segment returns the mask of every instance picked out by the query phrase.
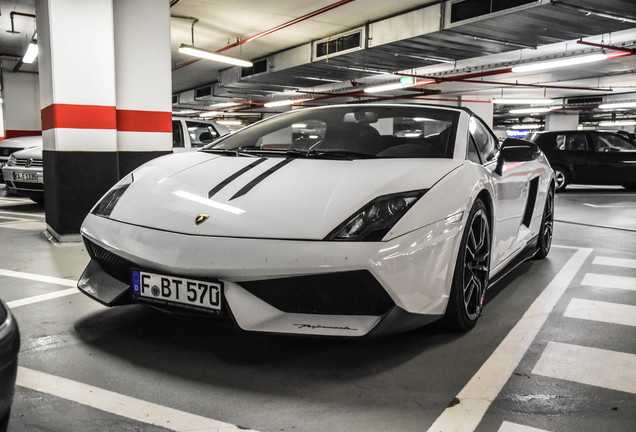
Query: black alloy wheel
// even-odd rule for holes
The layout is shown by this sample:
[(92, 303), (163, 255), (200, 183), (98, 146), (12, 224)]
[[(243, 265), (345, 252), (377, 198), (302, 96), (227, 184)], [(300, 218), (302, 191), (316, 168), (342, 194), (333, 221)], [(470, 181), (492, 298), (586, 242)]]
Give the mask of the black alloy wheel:
[(491, 249), (491, 238), (489, 218), (485, 204), (481, 200), (477, 199), (469, 215), (467, 224), (464, 230), (455, 269), (448, 306), (442, 321), (446, 328), (457, 331), (464, 331), (473, 328), (481, 313), (488, 283)]
[(538, 249), (534, 257), (536, 259), (544, 259), (548, 254), (551, 247), (553, 237), (554, 215), (554, 193), (551, 187), (547, 193), (538, 241), (537, 244)]

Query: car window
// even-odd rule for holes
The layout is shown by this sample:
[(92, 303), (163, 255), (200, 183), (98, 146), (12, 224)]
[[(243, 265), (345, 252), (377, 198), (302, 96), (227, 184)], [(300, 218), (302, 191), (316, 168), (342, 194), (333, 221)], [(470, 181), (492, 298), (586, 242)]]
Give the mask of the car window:
[(470, 135), (473, 139), (477, 147), (479, 154), (484, 162), (492, 161), (495, 157), (497, 146), (497, 139), (492, 135), (488, 129), (480, 120), (475, 117), (470, 117), (469, 129)]
[(595, 152), (613, 152), (636, 151), (636, 146), (635, 146), (627, 140), (617, 135), (609, 134), (591, 134), (592, 147)]
[(172, 121), (173, 148), (183, 148), (184, 146), (184, 142), (181, 122), (177, 120), (178, 121)]
[(186, 125), (190, 139), (192, 147), (202, 147), (210, 143), (218, 137), (217, 131), (209, 124), (200, 122), (186, 121)]
[(260, 124), (248, 127), (222, 139), (210, 146), (209, 150), (218, 149), (266, 150), (272, 152), (310, 152), (317, 157), (317, 153), (325, 154), (343, 153), (352, 158), (452, 158), (459, 112), (451, 110), (421, 107), (369, 105), (363, 107), (353, 105), (349, 107), (320, 108), (287, 113), (278, 116)]
[(563, 133), (556, 135), (556, 149), (563, 151), (589, 151), (589, 147), (585, 135), (582, 133)]

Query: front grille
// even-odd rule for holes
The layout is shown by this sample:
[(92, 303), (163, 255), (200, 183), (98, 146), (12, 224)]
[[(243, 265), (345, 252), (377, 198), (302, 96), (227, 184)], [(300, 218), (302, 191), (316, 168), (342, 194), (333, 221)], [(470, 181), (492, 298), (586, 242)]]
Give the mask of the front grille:
[(23, 189), (43, 192), (43, 184), (41, 183), (16, 182), (12, 182), (14, 188), (19, 189)]
[(131, 262), (101, 247), (87, 239), (84, 237), (84, 242), (91, 258), (97, 261), (103, 270), (112, 277), (126, 284), (130, 284), (131, 273), (131, 269), (136, 266)]
[(356, 271), (259, 281), (241, 282), (241, 286), (260, 299), (284, 312), (293, 313), (338, 315), (364, 315), (381, 316), (393, 307), (394, 303), (380, 284), (370, 272), (362, 270)]
[(31, 159), (23, 158), (16, 158), (15, 164), (16, 166), (35, 167), (42, 167), (43, 163), (42, 159), (35, 159), (29, 158)]

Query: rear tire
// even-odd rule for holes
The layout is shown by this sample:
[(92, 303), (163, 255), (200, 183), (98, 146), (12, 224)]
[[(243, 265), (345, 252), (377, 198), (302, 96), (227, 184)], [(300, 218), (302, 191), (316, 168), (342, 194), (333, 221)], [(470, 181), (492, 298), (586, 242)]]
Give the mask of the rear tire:
[(553, 167), (554, 172), (555, 176), (555, 192), (562, 192), (566, 187), (569, 183), (569, 175), (566, 170), (560, 167)]
[(554, 193), (551, 187), (546, 197), (546, 198), (539, 236), (537, 244), (538, 249), (533, 258), (536, 259), (542, 259), (546, 257), (550, 251), (553, 235), (554, 211)]
[(468, 220), (463, 232), (457, 259), (447, 308), (441, 323), (445, 328), (455, 331), (465, 331), (473, 328), (481, 313), (488, 283), (491, 245), (490, 224), (487, 209), (482, 200), (477, 198), (469, 214)]

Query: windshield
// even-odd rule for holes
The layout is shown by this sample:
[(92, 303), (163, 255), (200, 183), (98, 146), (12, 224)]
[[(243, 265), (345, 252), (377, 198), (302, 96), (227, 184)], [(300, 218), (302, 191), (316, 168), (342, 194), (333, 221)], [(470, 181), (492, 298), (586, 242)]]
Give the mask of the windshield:
[(459, 113), (455, 111), (418, 106), (353, 105), (300, 110), (277, 116), (239, 131), (206, 147), (203, 151), (218, 152), (235, 155), (260, 154), (306, 157), (320, 157), (357, 159), (362, 158), (452, 158)]

